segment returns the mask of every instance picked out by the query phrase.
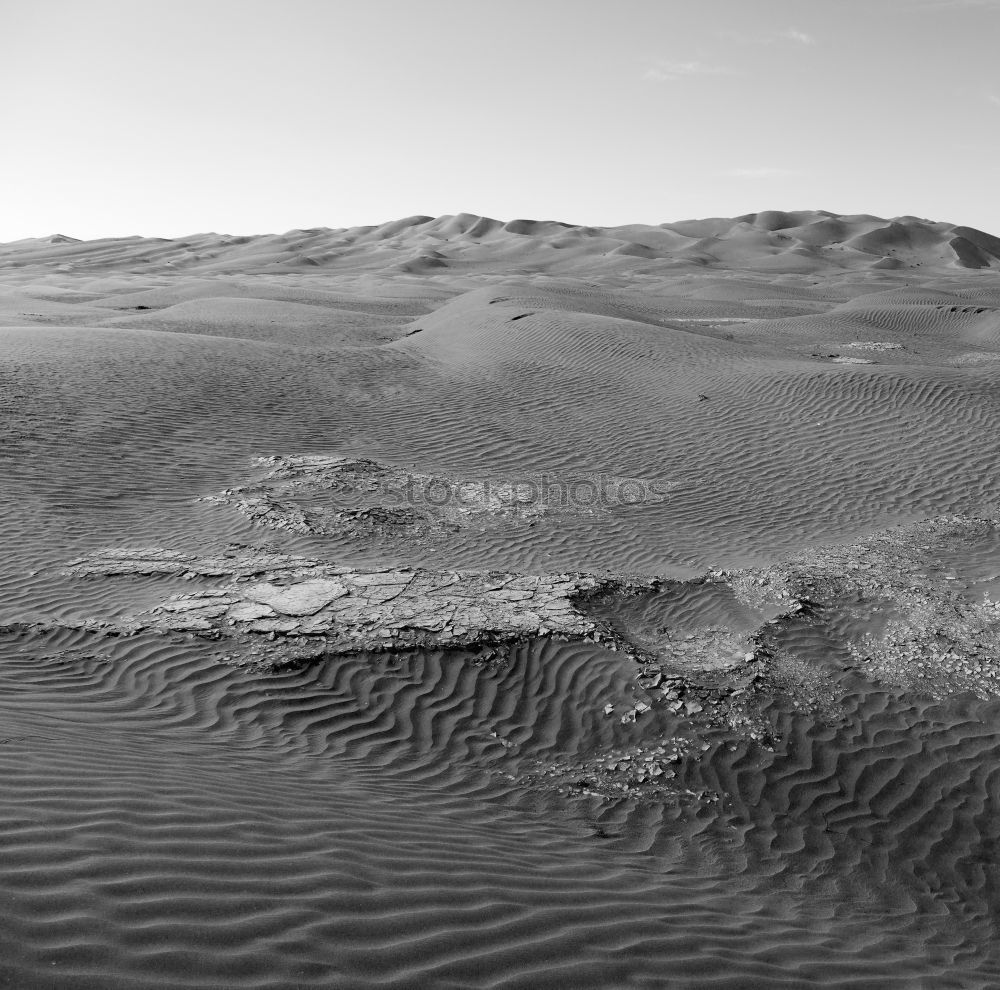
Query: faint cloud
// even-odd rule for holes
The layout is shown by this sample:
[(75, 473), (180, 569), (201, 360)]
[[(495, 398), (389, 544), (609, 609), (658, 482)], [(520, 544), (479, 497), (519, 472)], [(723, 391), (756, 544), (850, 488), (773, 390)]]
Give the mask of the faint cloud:
[(990, 94), (987, 98), (989, 102), (999, 107), (1000, 107), (1000, 96), (994, 94)]
[(665, 82), (693, 76), (722, 75), (732, 74), (732, 70), (728, 67), (696, 60), (682, 61), (659, 60), (644, 71), (643, 78), (653, 82)]
[(720, 174), (729, 177), (736, 178), (763, 179), (788, 177), (800, 174), (797, 170), (782, 167), (762, 166), (755, 167), (740, 167), (723, 170)]
[(789, 41), (808, 46), (816, 45), (816, 39), (807, 33), (799, 30), (793, 27), (791, 27), (780, 33), (780, 39)]
[(719, 36), (744, 45), (772, 45), (790, 43), (806, 46), (814, 46), (818, 42), (813, 35), (792, 26), (785, 29), (760, 33), (740, 34), (730, 31), (722, 32)]

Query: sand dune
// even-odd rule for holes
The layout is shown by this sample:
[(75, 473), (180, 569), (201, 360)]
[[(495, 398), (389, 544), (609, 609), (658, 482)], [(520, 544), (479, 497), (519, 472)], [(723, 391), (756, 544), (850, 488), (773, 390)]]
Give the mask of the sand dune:
[[(544, 220), (415, 216), (371, 227), (78, 241), (64, 234), (0, 245), (0, 709), (0, 828), (5, 838), (0, 980), (18, 986), (608, 987), (675, 986), (996, 987), (999, 699), (895, 676), (883, 656), (930, 647), (899, 632), (918, 612), (876, 591), (828, 596), (818, 576), (815, 602), (755, 607), (707, 574), (739, 571), (766, 585), (783, 558), (866, 563), (830, 550), (929, 519), (1000, 516), (1000, 239), (965, 226), (907, 217), (768, 211), (738, 217), (601, 228)], [(424, 574), (591, 575), (635, 578), (587, 607), (637, 651), (685, 650), (753, 704), (745, 720), (712, 721), (705, 684), (691, 682), (667, 704), (646, 664), (589, 637), (532, 636), (490, 652), (324, 648), (260, 638), (258, 656), (313, 658), (267, 670), (237, 665), (231, 638), (129, 626), (127, 618), (228, 588), (207, 572), (68, 575), (67, 562), (127, 547), (168, 547), (188, 561), (245, 553), (302, 555), (323, 568), (420, 568)], [(636, 481), (665, 496), (547, 514), (438, 513), (432, 532), (378, 514), (396, 503), (374, 483), (361, 496), (330, 475), (311, 478), (269, 522), (239, 510), (239, 494), (269, 492), (275, 465), (316, 463), (314, 454), (378, 463), (381, 478), (417, 477), (426, 500), (436, 478), (514, 486), (526, 479)], [(1000, 596), (997, 538), (915, 548), (912, 583), (936, 581), (963, 609)], [(757, 634), (774, 677), (756, 679), (732, 645)], [(629, 790), (629, 776), (652, 767), (670, 788)], [(991, 682), (952, 655), (956, 684)], [(987, 636), (974, 662), (1000, 669)]]
[(839, 216), (821, 211), (765, 212), (735, 218), (604, 228), (522, 219), (505, 222), (467, 214), (435, 218), (419, 216), (375, 226), (335, 229), (294, 230), (281, 235), (231, 236), (207, 233), (176, 240), (129, 238), (84, 242), (58, 235), (0, 245), (0, 263), (20, 268), (42, 265), (65, 271), (109, 271), (125, 265), (133, 272), (264, 273), (400, 269), (412, 266), (466, 268), (490, 263), (497, 270), (525, 264), (543, 271), (571, 270), (575, 266), (597, 265), (605, 273), (615, 268), (605, 258), (626, 259), (626, 270), (632, 271), (637, 260), (659, 263), (638, 269), (650, 273), (681, 265), (773, 271), (837, 269), (870, 269), (881, 263), (894, 267), (994, 268), (1000, 265), (1000, 239), (974, 228), (907, 217), (886, 220), (867, 216)]

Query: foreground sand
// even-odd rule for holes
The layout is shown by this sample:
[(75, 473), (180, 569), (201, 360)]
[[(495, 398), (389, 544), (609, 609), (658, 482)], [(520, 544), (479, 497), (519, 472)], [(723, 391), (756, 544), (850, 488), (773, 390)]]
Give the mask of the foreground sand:
[[(2, 976), (20, 986), (748, 986), (996, 986), (998, 722), (996, 632), (1000, 337), (1000, 240), (970, 229), (916, 220), (768, 213), (738, 219), (610, 230), (463, 216), (273, 236), (77, 242), (61, 237), (0, 246), (0, 535), (0, 684), (4, 685), (1, 824), (11, 854), (0, 878), (10, 923), (0, 940)], [(408, 592), (333, 650), (334, 612), (388, 575)], [(458, 651), (442, 640), (426, 604), (443, 582), (465, 597)], [(556, 506), (515, 494), (538, 480), (580, 493), (604, 481), (610, 501)], [(439, 481), (476, 496), (453, 511), (432, 502)], [(409, 500), (388, 505), (381, 488), (410, 478)], [(523, 596), (556, 594), (540, 612)]]

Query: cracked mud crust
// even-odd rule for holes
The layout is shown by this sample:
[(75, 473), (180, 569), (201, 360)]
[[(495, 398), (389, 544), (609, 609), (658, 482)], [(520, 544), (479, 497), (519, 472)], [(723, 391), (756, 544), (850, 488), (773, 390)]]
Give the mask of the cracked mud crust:
[(134, 551), (111, 549), (71, 563), (65, 572), (73, 576), (152, 574), (230, 579), (224, 582), (173, 597), (152, 609), (120, 623), (123, 631), (187, 632), (232, 637), (312, 637), (326, 653), (466, 645), (513, 640), (529, 636), (600, 637), (599, 626), (573, 604), (577, 596), (616, 582), (585, 575), (521, 575), (504, 572), (433, 571), (420, 568), (363, 569), (327, 564), (304, 558), (238, 548), (222, 556), (199, 558), (155, 547)]
[(666, 501), (675, 483), (603, 475), (498, 477), (481, 477), (471, 480), (442, 473), (426, 474), (366, 458), (325, 455), (259, 458), (255, 464), (270, 469), (260, 480), (207, 497), (206, 501), (231, 505), (258, 525), (292, 532), (353, 537), (364, 540), (409, 540), (433, 538), (465, 530), (484, 531), (501, 527), (533, 526), (556, 516), (605, 512), (636, 504)]
[[(1000, 696), (1000, 604), (987, 593), (970, 592), (949, 563), (964, 547), (998, 535), (997, 521), (952, 515), (879, 532), (855, 544), (816, 548), (769, 567), (715, 572), (689, 582), (642, 577), (577, 574), (526, 575), (507, 572), (437, 571), (420, 568), (359, 569), (256, 548), (240, 547), (206, 558), (166, 548), (110, 549), (70, 563), (65, 572), (76, 577), (140, 575), (179, 576), (218, 582), (174, 597), (122, 624), (123, 631), (146, 629), (232, 637), (311, 638), (327, 652), (472, 646), (546, 635), (593, 640), (666, 673), (696, 674), (702, 683), (738, 682), (746, 671), (766, 659), (771, 675), (804, 698), (823, 696), (815, 665), (802, 665), (781, 635), (787, 628), (828, 623), (835, 616), (851, 625), (842, 645), (868, 675), (896, 685), (940, 693), (970, 690), (982, 696)], [(702, 606), (710, 603), (722, 620), (681, 623), (672, 611), (681, 593)]]

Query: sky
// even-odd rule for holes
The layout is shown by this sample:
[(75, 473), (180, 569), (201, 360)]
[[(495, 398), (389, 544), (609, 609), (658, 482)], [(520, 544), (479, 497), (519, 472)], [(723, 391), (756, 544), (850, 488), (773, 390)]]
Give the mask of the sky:
[(0, 241), (61, 233), (82, 238), (137, 235), (171, 237), (209, 231), (242, 234), (375, 224), (407, 216), (473, 213), (502, 219), (531, 218), (603, 226), (737, 215), (768, 209), (911, 215), (1000, 232), (1000, 0), (346, 0), (0, 0)]

